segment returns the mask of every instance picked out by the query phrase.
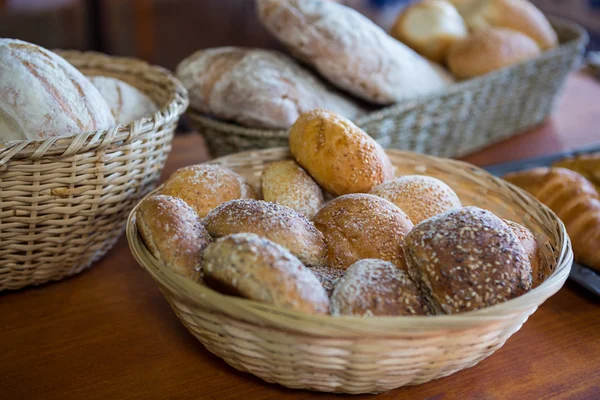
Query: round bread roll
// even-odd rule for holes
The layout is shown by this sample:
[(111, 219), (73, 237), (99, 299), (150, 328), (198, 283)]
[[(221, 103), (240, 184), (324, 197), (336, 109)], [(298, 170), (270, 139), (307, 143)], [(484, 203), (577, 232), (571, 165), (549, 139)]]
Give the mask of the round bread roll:
[(429, 314), (426, 304), (416, 285), (411, 280), (406, 272), (399, 269), (392, 263), (377, 259), (363, 259), (350, 266), (335, 288), (330, 300), (331, 311), (332, 315), (363, 316), (388, 316), (411, 315), (425, 315)]
[(94, 76), (89, 79), (98, 90), (109, 106), (115, 119), (116, 123), (125, 125), (135, 120), (150, 116), (157, 111), (157, 107), (151, 99), (141, 91), (125, 82), (115, 78), (102, 76)]
[(393, 178), (393, 171), (391, 163), (384, 151), (377, 142), (349, 120), (326, 110), (315, 110), (301, 115), (290, 130), (289, 139), (290, 151), (296, 160), (324, 189), (336, 196), (352, 193), (362, 193), (370, 191), (373, 187)]
[(461, 207), (460, 200), (454, 191), (446, 184), (440, 180), (429, 176), (419, 175), (407, 175), (382, 184), (374, 188), (370, 193), (383, 198), (393, 203), (406, 213), (414, 225), (433, 216), (452, 209)]
[(321, 265), (325, 264), (326, 249), (323, 236), (308, 219), (290, 208), (276, 204), (259, 200), (245, 199), (239, 199), (224, 203), (217, 207), (206, 216), (204, 223), (209, 233), (216, 238), (238, 233), (253, 233), (264, 237), (287, 248), (306, 265)]
[(453, 45), (448, 52), (447, 63), (453, 74), (459, 78), (464, 79), (480, 75), (537, 57), (540, 53), (539, 47), (531, 38), (519, 32), (502, 28), (490, 28), (475, 32), (465, 39)]
[(466, 207), (437, 215), (417, 225), (405, 238), (404, 245), (408, 266), (408, 272), (427, 300), (431, 309), (437, 314), (450, 314), (475, 310), (503, 302), (520, 295), (531, 289), (532, 280), (529, 259), (519, 240), (506, 223), (489, 211), (474, 207)]
[(467, 25), (470, 29), (475, 31), (492, 27), (505, 28), (520, 32), (533, 40), (543, 51), (557, 46), (558, 42), (557, 35), (549, 22), (540, 10), (528, 0), (474, 0), (459, 6), (459, 11), (462, 15)]
[(346, 271), (342, 269), (332, 267), (325, 265), (321, 266), (314, 266), (310, 267), (311, 270), (320, 282), (325, 290), (328, 296), (331, 296), (335, 287), (339, 281), (344, 275)]
[(387, 200), (368, 194), (349, 194), (334, 199), (325, 205), (317, 214), (313, 220), (316, 227), (323, 233), (327, 247), (327, 253), (328, 265), (338, 268), (346, 269), (358, 260), (369, 258), (376, 258), (391, 262), (401, 269), (406, 269), (404, 252), (402, 248), (402, 243), (405, 236), (413, 228), (413, 224), (403, 211)]
[(243, 177), (227, 168), (221, 166), (208, 164), (201, 164), (181, 168), (174, 172), (164, 184), (160, 194), (168, 195), (180, 198), (187, 202), (197, 213), (201, 218), (205, 217), (208, 213), (218, 205), (233, 199), (248, 198), (256, 199), (257, 196), (254, 190), (246, 181)]
[(107, 104), (100, 94), (87, 78), (60, 56), (39, 46), (18, 40), (0, 38), (0, 141), (17, 140), (40, 140), (52, 137), (72, 135), (85, 132), (109, 128), (116, 124)]
[(310, 218), (322, 207), (324, 200), (323, 192), (316, 182), (293, 160), (287, 160), (270, 163), (262, 173), (261, 180), (262, 194), (265, 201), (276, 203), (290, 208)]
[(203, 262), (205, 281), (207, 285), (222, 293), (229, 294), (274, 305), (282, 308), (310, 314), (327, 314), (329, 310), (329, 300), (325, 291), (313, 273), (285, 248), (273, 242), (254, 234), (242, 233), (224, 237), (209, 245), (204, 253)]
[(512, 229), (513, 233), (517, 236), (527, 255), (530, 262), (532, 274), (532, 287), (536, 287), (544, 281), (546, 277), (546, 273), (542, 267), (541, 250), (535, 237), (529, 229), (515, 222), (508, 220), (503, 221)]
[(162, 261), (164, 265), (180, 274), (196, 281), (200, 279), (200, 272), (202, 253), (212, 240), (194, 210), (182, 200), (171, 196), (156, 195), (146, 199), (141, 203), (136, 212), (136, 226), (147, 248), (154, 257)]
[(443, 0), (424, 0), (410, 5), (399, 15), (391, 30), (391, 35), (409, 46), (419, 53), (433, 61), (440, 63), (445, 61), (447, 52), (450, 46), (457, 41), (467, 37), (468, 31), (463, 19), (453, 5)]

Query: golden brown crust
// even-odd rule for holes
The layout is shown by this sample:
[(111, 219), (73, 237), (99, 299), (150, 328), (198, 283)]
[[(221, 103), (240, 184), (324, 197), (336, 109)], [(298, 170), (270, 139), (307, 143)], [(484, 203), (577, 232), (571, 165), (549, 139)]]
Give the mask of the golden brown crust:
[(224, 203), (216, 208), (205, 218), (204, 223), (209, 233), (216, 238), (243, 232), (252, 233), (262, 236), (279, 244), (288, 249), (306, 265), (325, 265), (326, 248), (322, 233), (317, 230), (312, 222), (288, 207), (259, 200), (247, 199), (239, 199)]
[(399, 269), (392, 263), (376, 259), (363, 259), (350, 266), (335, 288), (331, 298), (331, 315), (367, 316), (428, 315), (429, 311), (423, 298), (417, 287), (405, 271)]
[(454, 191), (446, 184), (440, 180), (429, 176), (419, 175), (406, 175), (384, 183), (374, 188), (370, 193), (383, 198), (393, 203), (406, 213), (407, 215), (415, 225), (433, 216), (452, 209), (461, 207), (460, 200)]
[(261, 177), (262, 196), (265, 201), (276, 203), (291, 208), (297, 212), (303, 214), (308, 218), (312, 218), (322, 206), (324, 202), (323, 192), (316, 182), (312, 179), (309, 174), (293, 160), (287, 160), (270, 163), (264, 170)]
[(328, 296), (331, 296), (332, 293), (339, 280), (344, 276), (345, 270), (324, 265), (322, 266), (311, 266), (310, 268), (311, 270), (320, 282), (326, 291)]
[(246, 181), (243, 177), (227, 168), (221, 166), (208, 164), (201, 164), (181, 168), (174, 172), (164, 184), (160, 194), (168, 195), (180, 198), (190, 205), (197, 213), (201, 218), (205, 217), (210, 211), (220, 204), (233, 199), (246, 198), (257, 199), (255, 191)]
[(532, 272), (533, 288), (537, 287), (546, 279), (550, 272), (544, 268), (544, 264), (541, 255), (541, 250), (535, 237), (529, 229), (513, 221), (507, 220), (503, 221), (509, 226), (520, 241), (529, 259)]
[(519, 32), (501, 28), (489, 28), (473, 33), (468, 37), (454, 44), (447, 53), (447, 65), (454, 75), (461, 79), (465, 79), (480, 75), (537, 57), (540, 53), (539, 47), (531, 38)]
[(315, 110), (310, 112), (302, 114), (290, 130), (289, 138), (290, 150), (297, 162), (327, 191), (335, 195), (341, 195), (351, 193), (364, 193), (370, 191), (373, 187), (393, 178), (393, 169), (389, 159), (379, 144), (349, 120), (326, 110)]
[(530, 263), (526, 253), (515, 234), (502, 220), (490, 212), (476, 207), (466, 207), (456, 210), (452, 210), (436, 216), (419, 224), (404, 239), (409, 274), (425, 296), (435, 313), (451, 314), (479, 309), (509, 300), (530, 290), (532, 282)]
[(313, 273), (285, 248), (255, 234), (243, 233), (228, 236), (220, 239), (208, 246), (204, 254), (204, 265), (205, 281), (207, 285), (225, 293), (267, 303), (282, 308), (310, 314), (327, 314), (329, 310), (329, 300), (325, 291)]
[(532, 193), (540, 182), (541, 182), (545, 175), (549, 172), (549, 168), (545, 167), (537, 167), (525, 171), (521, 171), (507, 174), (502, 177), (505, 180), (527, 191)]
[(139, 232), (150, 253), (156, 258), (160, 260), (168, 267), (180, 274), (196, 281), (200, 279), (201, 256), (204, 250), (212, 240), (193, 209), (182, 200), (171, 196), (155, 195), (143, 201), (139, 206), (136, 212), (136, 224)]
[(387, 200), (368, 194), (350, 194), (336, 198), (325, 205), (317, 214), (313, 220), (317, 228), (323, 233), (327, 247), (327, 253), (328, 265), (338, 268), (346, 269), (358, 260), (369, 258), (377, 258), (394, 263), (398, 268), (406, 269), (402, 242), (405, 236), (412, 229), (413, 224), (403, 211)]
[(594, 153), (596, 154), (583, 155), (571, 158), (566, 158), (553, 164), (553, 167), (560, 168), (565, 168), (576, 172), (583, 176), (595, 185), (596, 189), (600, 191), (600, 153)]

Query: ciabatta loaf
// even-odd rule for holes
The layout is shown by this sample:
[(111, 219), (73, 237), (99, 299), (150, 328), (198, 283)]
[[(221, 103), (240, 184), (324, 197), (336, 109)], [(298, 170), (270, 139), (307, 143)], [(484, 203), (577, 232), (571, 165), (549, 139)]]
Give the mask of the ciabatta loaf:
[(149, 116), (157, 111), (157, 107), (151, 99), (141, 91), (125, 82), (115, 78), (102, 76), (94, 76), (89, 79), (98, 90), (109, 106), (117, 124), (127, 124), (138, 119)]

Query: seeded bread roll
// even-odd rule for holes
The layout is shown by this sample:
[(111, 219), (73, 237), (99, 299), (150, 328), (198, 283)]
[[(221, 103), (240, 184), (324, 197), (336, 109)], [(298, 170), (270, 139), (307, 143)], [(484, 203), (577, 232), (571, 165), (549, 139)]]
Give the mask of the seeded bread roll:
[(309, 268), (314, 274), (320, 282), (325, 290), (328, 296), (331, 296), (335, 287), (339, 281), (345, 274), (345, 270), (324, 265), (322, 266), (313, 266)]
[(290, 130), (289, 137), (290, 150), (296, 161), (327, 191), (335, 195), (340, 195), (352, 193), (368, 192), (374, 187), (393, 178), (393, 168), (387, 155), (378, 143), (348, 119), (326, 110), (315, 110), (301, 115)]
[(107, 129), (113, 126), (115, 122), (108, 105), (97, 90), (87, 78), (60, 56), (39, 46), (18, 40), (0, 38), (0, 141), (17, 140), (40, 140), (52, 137), (72, 135), (96, 130)]
[(198, 111), (226, 120), (231, 120), (250, 127), (288, 129), (301, 113), (317, 108), (328, 108), (354, 119), (366, 111), (354, 101), (332, 88), (291, 58), (275, 51), (234, 47), (224, 47), (198, 51), (181, 62), (177, 69), (177, 76), (189, 92), (191, 107)]
[(346, 269), (358, 260), (369, 258), (376, 258), (391, 262), (401, 269), (406, 269), (404, 252), (402, 248), (402, 243), (405, 236), (413, 228), (413, 224), (403, 211), (387, 200), (368, 194), (349, 194), (334, 199), (325, 205), (317, 214), (313, 220), (316, 227), (323, 233), (327, 247), (327, 253), (328, 265), (338, 268)]
[(89, 79), (98, 90), (109, 106), (117, 124), (128, 124), (135, 120), (150, 116), (157, 111), (157, 107), (153, 101), (145, 94), (136, 88), (127, 83), (115, 78), (102, 76), (94, 76)]
[(272, 202), (289, 207), (302, 214), (311, 219), (317, 211), (321, 208), (324, 202), (323, 192), (316, 182), (312, 179), (309, 174), (293, 160), (287, 160), (270, 163), (264, 170), (261, 177), (262, 196), (265, 201)]
[(309, 314), (327, 314), (329, 310), (329, 300), (325, 291), (313, 273), (285, 248), (255, 234), (242, 233), (228, 236), (220, 239), (208, 246), (203, 256), (205, 280), (207, 285), (220, 292), (266, 303), (282, 308)]
[(139, 232), (150, 253), (156, 258), (160, 260), (169, 268), (180, 274), (196, 281), (200, 279), (201, 256), (204, 250), (212, 240), (200, 220), (195, 211), (182, 200), (171, 196), (155, 195), (143, 201), (136, 211), (136, 224)]
[(415, 225), (433, 216), (452, 209), (461, 207), (461, 203), (455, 192), (446, 184), (440, 180), (429, 176), (419, 175), (407, 175), (384, 183), (374, 188), (370, 193), (383, 198), (393, 203), (406, 213), (407, 215)]
[(503, 221), (512, 229), (513, 233), (517, 236), (529, 259), (532, 272), (532, 287), (536, 287), (543, 282), (548, 275), (550, 271), (544, 270), (541, 255), (541, 250), (535, 237), (529, 229), (515, 222), (508, 220)]
[(443, 90), (454, 81), (452, 77), (441, 67), (432, 63), (390, 36), (374, 23), (356, 11), (340, 4), (318, 0), (257, 0), (257, 9), (259, 17), (264, 26), (296, 56), (315, 68), (324, 77), (337, 86), (365, 100), (379, 104), (389, 104)]
[(204, 223), (209, 233), (216, 238), (243, 232), (258, 234), (287, 248), (306, 265), (324, 265), (326, 252), (323, 236), (305, 216), (296, 212), (288, 207), (259, 200), (245, 199), (228, 201), (222, 204), (209, 213), (205, 219)]
[(246, 181), (243, 177), (227, 168), (221, 166), (208, 164), (202, 164), (189, 166), (181, 168), (174, 172), (164, 184), (160, 194), (168, 195), (180, 198), (187, 202), (197, 213), (201, 218), (205, 217), (210, 211), (220, 204), (235, 199), (246, 198), (257, 199), (255, 191)]
[(475, 310), (503, 302), (518, 296), (530, 290), (532, 285), (531, 268), (528, 257), (519, 240), (507, 224), (491, 212), (475, 207), (466, 207), (437, 215), (417, 225), (406, 237), (404, 242), (409, 274), (424, 295), (431, 309), (437, 314), (451, 314)]

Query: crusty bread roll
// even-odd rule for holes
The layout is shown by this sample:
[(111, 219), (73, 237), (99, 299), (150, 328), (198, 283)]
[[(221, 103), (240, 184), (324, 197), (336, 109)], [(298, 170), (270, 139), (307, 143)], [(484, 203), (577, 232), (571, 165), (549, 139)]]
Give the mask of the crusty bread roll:
[(416, 285), (411, 280), (406, 272), (399, 269), (392, 263), (377, 259), (363, 259), (351, 265), (336, 286), (330, 300), (331, 313), (335, 316), (343, 315), (352, 316), (388, 316), (411, 315), (425, 315), (429, 314), (426, 304)]
[(450, 49), (447, 56), (447, 65), (456, 77), (464, 79), (480, 75), (537, 57), (540, 53), (539, 47), (531, 38), (519, 32), (502, 28), (488, 28), (474, 33), (465, 39), (454, 44)]
[(413, 224), (403, 211), (387, 200), (368, 194), (349, 194), (334, 199), (325, 205), (316, 215), (313, 220), (316, 227), (323, 233), (327, 247), (327, 253), (328, 265), (338, 268), (346, 269), (358, 260), (369, 258), (376, 258), (391, 262), (401, 269), (406, 269), (404, 252), (402, 248), (402, 243), (405, 236), (413, 228)]
[(0, 141), (30, 139), (39, 140), (59, 136), (66, 136), (91, 131), (110, 128), (115, 122), (108, 105), (90, 81), (69, 63), (58, 55), (39, 46), (18, 40), (0, 38)]
[(247, 198), (256, 199), (257, 197), (255, 191), (246, 181), (243, 177), (229, 169), (221, 166), (208, 164), (201, 164), (180, 168), (171, 175), (164, 184), (160, 194), (168, 195), (180, 198), (187, 202), (197, 213), (201, 218), (205, 217), (210, 211), (219, 205), (230, 200)]
[(459, 10), (469, 28), (475, 31), (492, 27), (505, 28), (520, 32), (529, 37), (543, 50), (546, 50), (557, 46), (558, 42), (556, 33), (542, 12), (538, 9), (530, 1), (524, 0), (474, 0), (459, 6)]
[(285, 248), (273, 242), (254, 234), (243, 233), (232, 235), (219, 239), (208, 246), (203, 255), (203, 265), (205, 281), (207, 285), (223, 293), (242, 297), (274, 305), (282, 308), (309, 314), (327, 314), (329, 310), (329, 300), (325, 291), (313, 273)]
[(314, 274), (320, 282), (325, 290), (328, 296), (331, 296), (335, 287), (339, 281), (345, 274), (345, 270), (325, 265), (320, 266), (311, 266), (310, 269)]
[(377, 104), (389, 104), (442, 90), (453, 81), (452, 77), (442, 68), (425, 59), (408, 47), (394, 39), (366, 17), (351, 8), (332, 2), (317, 0), (257, 0), (257, 9), (260, 18), (265, 27), (290, 49), (292, 53), (314, 67), (322, 75), (337, 86), (359, 97)]
[(554, 211), (564, 224), (571, 240), (576, 261), (600, 271), (600, 252), (597, 247), (600, 242), (600, 195), (591, 182), (576, 172), (562, 168), (538, 168), (532, 172), (524, 171), (506, 175), (504, 179), (523, 188), (528, 191), (535, 197)]
[(325, 265), (326, 249), (323, 236), (305, 216), (296, 212), (292, 209), (281, 205), (260, 200), (246, 199), (239, 199), (226, 202), (218, 206), (205, 217), (204, 223), (209, 233), (216, 238), (242, 232), (258, 234), (287, 248), (306, 265)]
[(447, 52), (450, 46), (457, 41), (467, 37), (468, 31), (463, 19), (453, 5), (443, 0), (424, 0), (410, 5), (401, 12), (391, 30), (391, 35), (409, 46), (422, 55), (433, 61), (440, 63), (445, 62)]
[(553, 167), (570, 169), (578, 173), (583, 176), (595, 185), (596, 189), (600, 192), (600, 153), (596, 153), (592, 154), (588, 154), (570, 158), (566, 158), (558, 161), (553, 164)]
[(90, 80), (98, 90), (109, 106), (117, 124), (128, 124), (135, 120), (147, 117), (157, 111), (157, 107), (153, 101), (145, 94), (136, 88), (127, 83), (115, 78), (102, 76), (91, 76)]
[(544, 267), (541, 256), (541, 250), (535, 237), (529, 229), (513, 221), (507, 220), (503, 221), (511, 228), (513, 232), (518, 238), (525, 251), (528, 256), (530, 262), (532, 273), (532, 287), (536, 287), (544, 281), (551, 271), (547, 271)]
[(361, 106), (329, 86), (288, 56), (274, 51), (233, 47), (224, 47), (198, 51), (179, 64), (176, 74), (189, 92), (191, 107), (198, 111), (226, 120), (231, 120), (250, 127), (267, 128), (289, 128), (301, 113), (317, 108), (328, 108), (354, 119), (365, 111)]
[(316, 182), (312, 179), (308, 173), (293, 160), (286, 160), (271, 163), (264, 169), (261, 178), (262, 197), (265, 201), (277, 203), (290, 208), (299, 213), (303, 214), (308, 218), (312, 218), (317, 211), (321, 208), (324, 202), (323, 192)]
[(370, 193), (383, 198), (393, 203), (406, 213), (411, 220), (413, 224), (417, 224), (424, 220), (448, 210), (461, 207), (460, 200), (454, 191), (446, 184), (438, 179), (429, 176), (419, 175), (406, 175), (384, 183), (374, 188)]
[(393, 178), (393, 170), (390, 160), (378, 143), (349, 120), (326, 110), (316, 110), (302, 114), (290, 130), (289, 137), (290, 151), (298, 163), (327, 191), (335, 195), (341, 195), (351, 193), (368, 192), (375, 186)]
[(139, 232), (150, 253), (156, 258), (162, 261), (164, 265), (180, 274), (196, 281), (200, 279), (202, 253), (211, 241), (211, 238), (201, 222), (195, 211), (182, 200), (171, 196), (155, 195), (144, 200), (139, 206), (136, 212), (136, 224)]
[(406, 237), (404, 243), (409, 274), (425, 296), (431, 309), (437, 314), (450, 314), (475, 310), (500, 303), (523, 294), (531, 288), (532, 282), (530, 261), (519, 240), (507, 224), (491, 212), (475, 207), (465, 207), (437, 215), (416, 226)]

